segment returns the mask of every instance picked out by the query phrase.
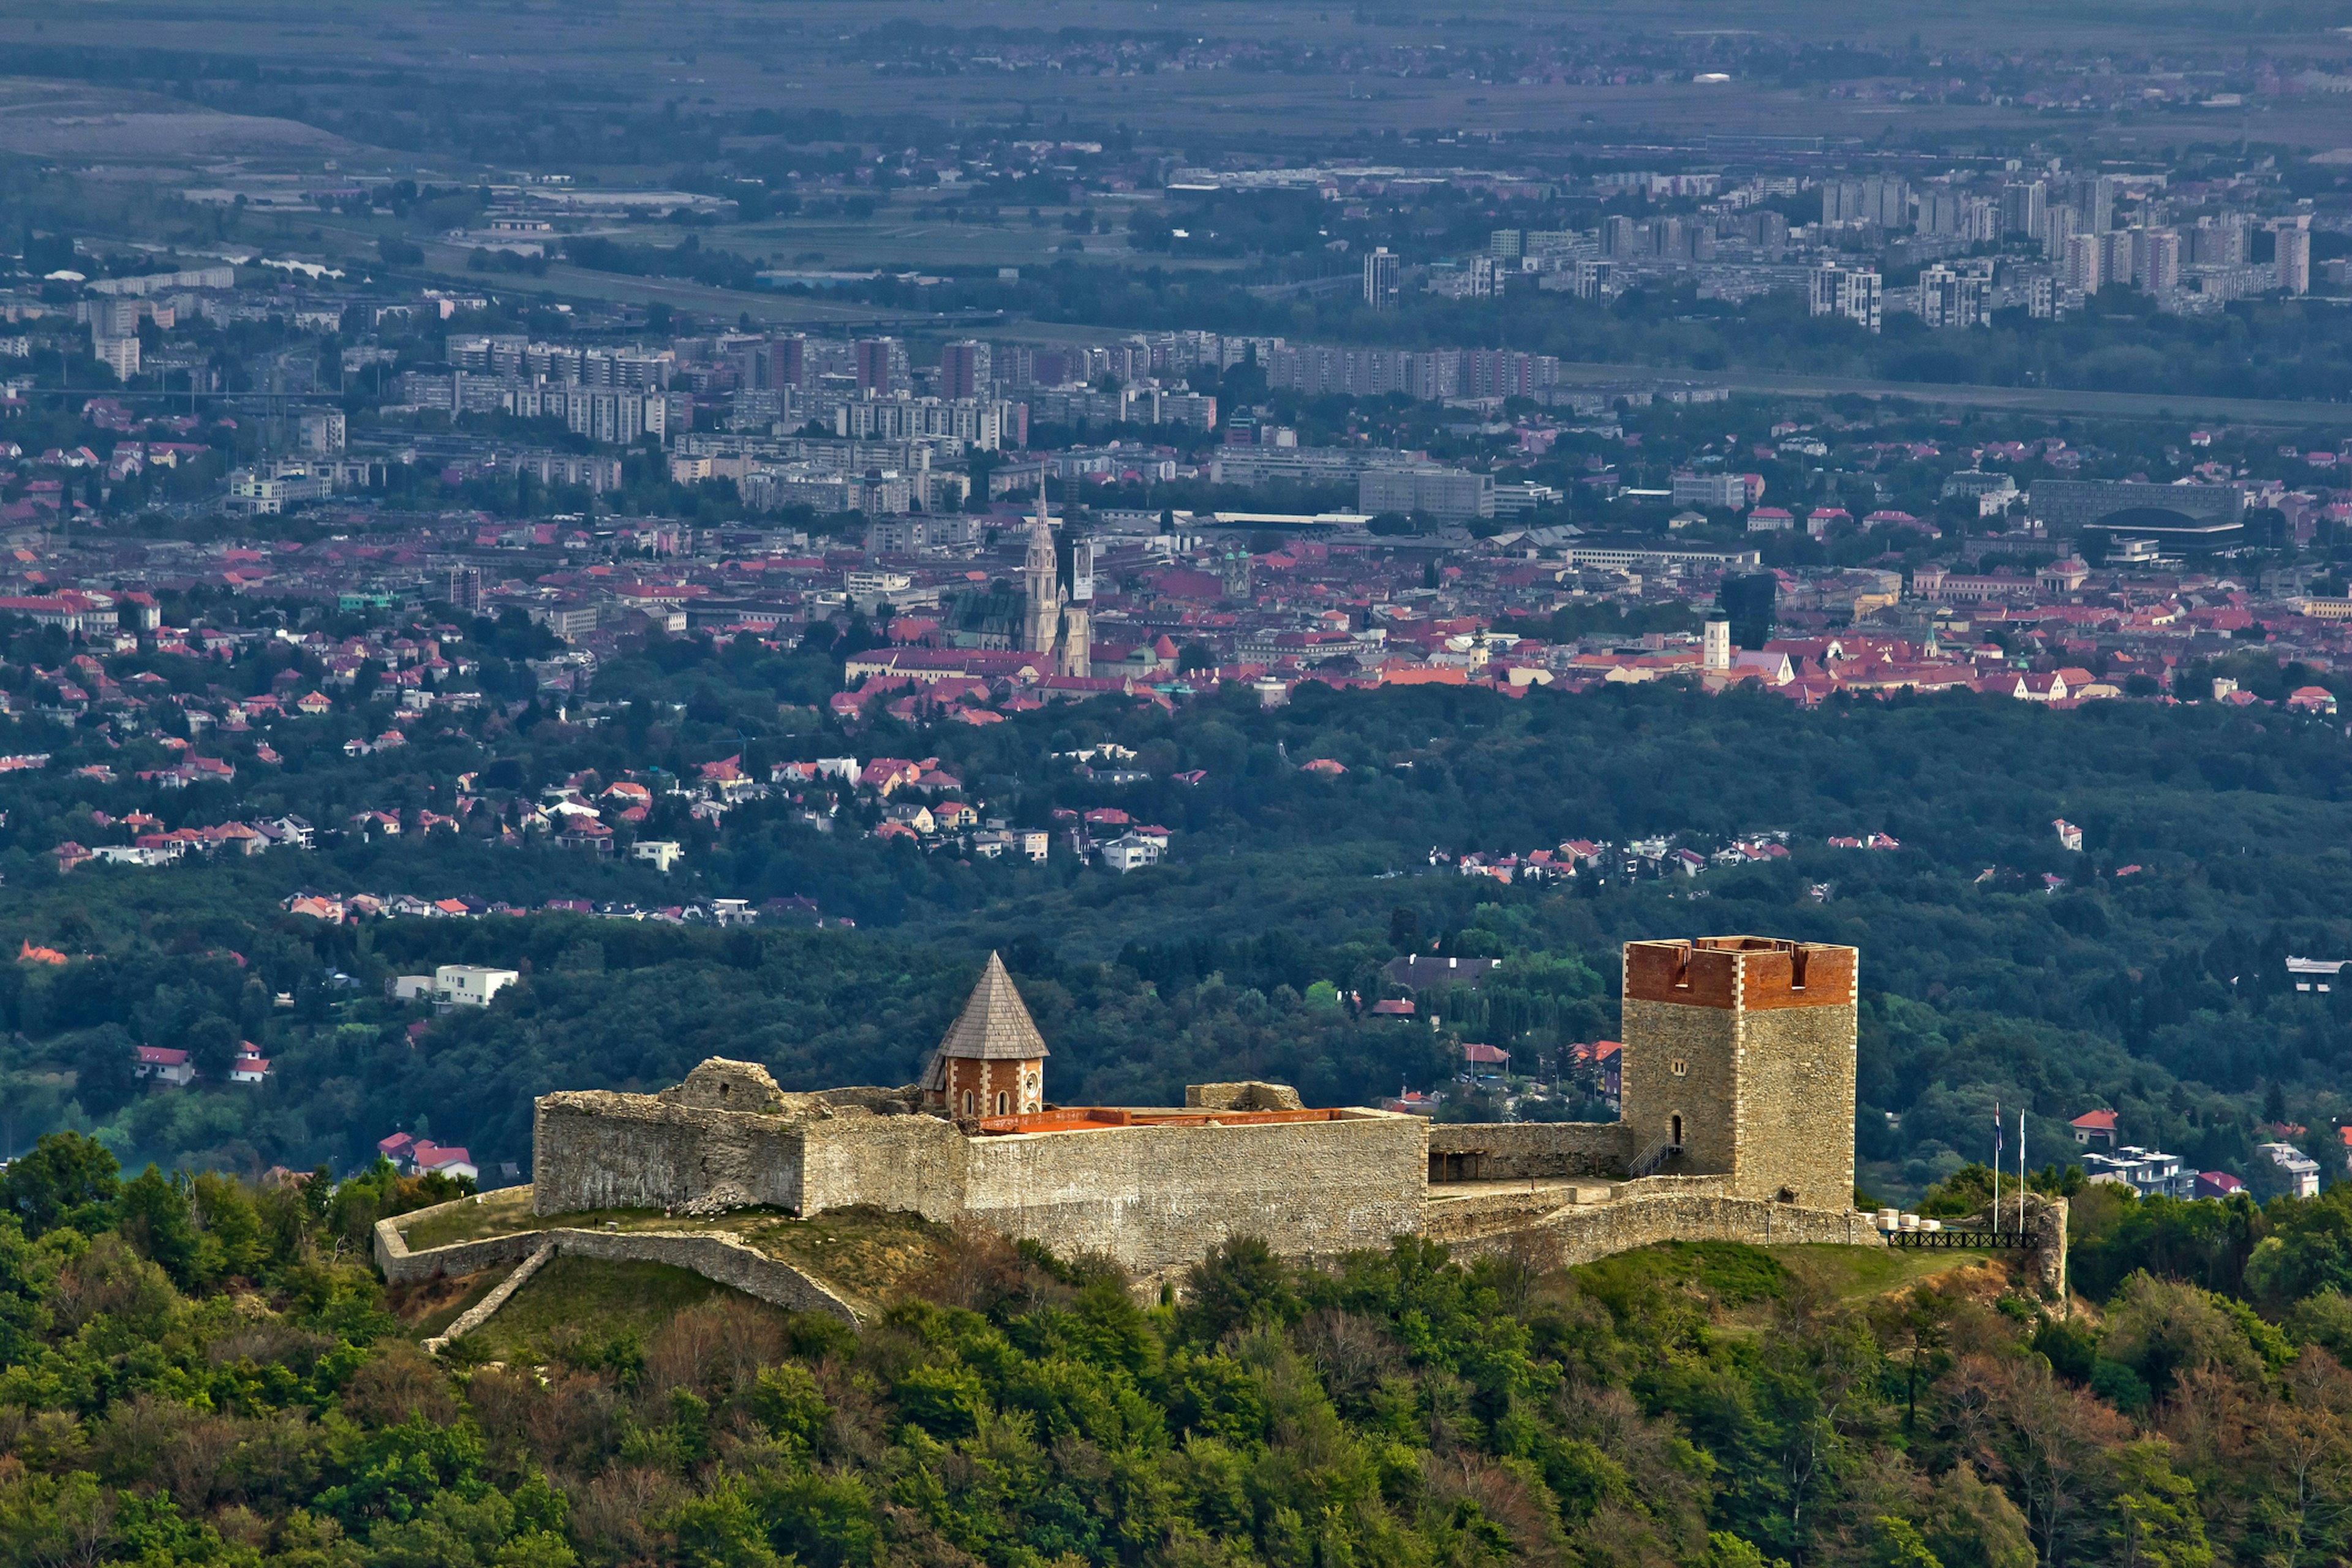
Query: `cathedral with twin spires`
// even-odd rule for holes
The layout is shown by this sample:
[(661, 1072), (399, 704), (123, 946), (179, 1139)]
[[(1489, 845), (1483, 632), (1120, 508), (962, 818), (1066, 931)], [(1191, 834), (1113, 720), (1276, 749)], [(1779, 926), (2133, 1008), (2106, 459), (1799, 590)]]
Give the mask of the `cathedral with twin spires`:
[(1023, 650), (1054, 656), (1055, 675), (1090, 677), (1091, 605), (1094, 595), (1094, 541), (1071, 537), (1058, 540), (1048, 514), (1045, 489), (1041, 485), (1037, 510), (1031, 526), (1024, 570), (1024, 610)]

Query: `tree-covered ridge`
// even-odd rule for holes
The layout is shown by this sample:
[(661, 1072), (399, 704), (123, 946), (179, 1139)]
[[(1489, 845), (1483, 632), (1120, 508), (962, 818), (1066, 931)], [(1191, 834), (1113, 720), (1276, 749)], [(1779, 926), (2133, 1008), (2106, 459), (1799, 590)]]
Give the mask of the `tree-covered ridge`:
[[(432, 1198), (383, 1177), (250, 1188), (221, 1176), (121, 1178), (100, 1148), (64, 1135), (0, 1177), (0, 1563), (555, 1568), (556, 1564), (1089, 1565), (1470, 1565), (2052, 1564), (2328, 1561), (2352, 1544), (2352, 1384), (2336, 1358), (2352, 1343), (2352, 1311), (2329, 1283), (2297, 1283), (2263, 1307), (2178, 1279), (2128, 1198), (2094, 1225), (2114, 1274), (2102, 1312), (2034, 1299), (1990, 1262), (1906, 1284), (1903, 1255), (1680, 1243), (1561, 1271), (1533, 1247), (1465, 1265), (1413, 1238), (1303, 1266), (1236, 1238), (1148, 1307), (1108, 1265), (966, 1233), (915, 1290), (863, 1330), (723, 1295), (644, 1332), (574, 1316), (493, 1363), (466, 1339), (440, 1363), (417, 1351), (420, 1300), (383, 1291), (349, 1250), (373, 1215)], [(2234, 1210), (2309, 1266), (2352, 1208), (2333, 1197)], [(1936, 1203), (1971, 1201), (1966, 1180)]]

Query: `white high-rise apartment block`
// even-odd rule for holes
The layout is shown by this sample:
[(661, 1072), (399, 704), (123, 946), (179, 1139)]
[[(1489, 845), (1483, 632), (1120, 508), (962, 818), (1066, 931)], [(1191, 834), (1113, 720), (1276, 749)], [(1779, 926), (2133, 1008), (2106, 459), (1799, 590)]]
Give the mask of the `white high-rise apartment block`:
[(1923, 268), (1918, 286), (1918, 313), (1930, 328), (1967, 328), (1985, 324), (1985, 279), (1980, 274), (1961, 272), (1939, 264)]
[(1882, 279), (1876, 271), (1825, 266), (1816, 270), (1811, 278), (1811, 313), (1815, 316), (1833, 315), (1845, 318), (1874, 334), (1881, 330)]
[(141, 343), (136, 335), (115, 337), (96, 337), (93, 341), (93, 356), (109, 367), (121, 381), (127, 383), (139, 374), (141, 363)]
[(2045, 210), (2041, 237), (2043, 244), (2043, 255), (2053, 261), (2061, 261), (2067, 255), (2069, 243), (2081, 230), (2080, 216), (2075, 208), (2065, 205), (2052, 205)]
[(2297, 296), (2307, 294), (2310, 287), (2311, 238), (2308, 216), (2300, 216), (2274, 223), (2276, 287), (2287, 294)]
[(2134, 251), (2134, 279), (2139, 288), (2149, 292), (2160, 292), (2180, 287), (2181, 241), (2179, 232), (2165, 227), (2137, 231)]
[(2101, 268), (2102, 250), (2098, 235), (2074, 234), (2066, 240), (2059, 274), (2068, 289), (2084, 294), (2095, 293), (2104, 281)]

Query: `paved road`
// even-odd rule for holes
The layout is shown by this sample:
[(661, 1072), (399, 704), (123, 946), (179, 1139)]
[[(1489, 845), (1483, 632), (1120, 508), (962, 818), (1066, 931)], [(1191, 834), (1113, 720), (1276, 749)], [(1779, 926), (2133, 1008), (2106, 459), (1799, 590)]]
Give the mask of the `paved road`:
[(1927, 405), (2015, 410), (2054, 415), (2160, 419), (2194, 419), (2336, 428), (2352, 426), (2352, 405), (2158, 394), (1964, 384), (1939, 384), (1818, 376), (1765, 371), (1683, 372), (1672, 368), (1577, 363), (1560, 366), (1562, 381), (1581, 385), (1626, 379), (1685, 379), (1741, 392), (1807, 395), (1858, 395), (1868, 397), (1916, 400)]
[(973, 324), (971, 317), (895, 310), (861, 302), (835, 302), (791, 293), (731, 289), (667, 278), (642, 278), (595, 270), (552, 261), (541, 278), (526, 273), (472, 273), (466, 270), (469, 250), (454, 245), (429, 243), (423, 246), (428, 268), (492, 293), (549, 291), (560, 296), (640, 303), (657, 300), (704, 315), (743, 316), (767, 325), (844, 328), (882, 326), (904, 331), (929, 325), (944, 330)]
[[(772, 291), (730, 289), (667, 278), (645, 278), (599, 271), (554, 260), (542, 275), (468, 271), (469, 247), (425, 240), (422, 268), (394, 268), (374, 264), (368, 268), (379, 278), (401, 277), (444, 288), (476, 289), (489, 294), (529, 296), (547, 292), (562, 298), (645, 303), (657, 300), (701, 314), (734, 318), (745, 314), (764, 325), (835, 329), (885, 328), (898, 330), (995, 331), (995, 319), (888, 309), (862, 302), (835, 302), (817, 298)], [(337, 234), (363, 253), (373, 250), (373, 232), (326, 221), (314, 226)]]

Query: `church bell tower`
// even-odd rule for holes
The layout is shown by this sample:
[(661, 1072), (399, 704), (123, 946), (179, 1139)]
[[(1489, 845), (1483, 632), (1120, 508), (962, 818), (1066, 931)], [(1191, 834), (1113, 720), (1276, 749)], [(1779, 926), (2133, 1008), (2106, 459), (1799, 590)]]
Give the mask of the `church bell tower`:
[(1041, 481), (1037, 511), (1031, 526), (1024, 568), (1024, 651), (1040, 654), (1053, 653), (1061, 618), (1061, 602), (1055, 548), (1048, 513), (1045, 487)]

